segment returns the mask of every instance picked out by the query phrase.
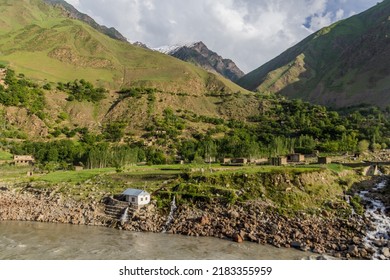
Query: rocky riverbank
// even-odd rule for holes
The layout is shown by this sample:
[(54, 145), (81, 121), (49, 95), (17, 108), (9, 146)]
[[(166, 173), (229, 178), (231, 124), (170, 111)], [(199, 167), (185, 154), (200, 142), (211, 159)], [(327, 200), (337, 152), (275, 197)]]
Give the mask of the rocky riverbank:
[[(167, 214), (158, 209), (155, 202), (141, 209), (128, 211), (128, 222), (122, 223), (117, 219), (111, 218), (104, 213), (105, 206), (104, 202), (79, 202), (64, 198), (59, 194), (47, 190), (34, 188), (28, 186), (21, 188), (0, 188), (0, 220), (32, 221), (115, 227), (126, 230), (137, 231), (160, 232), (164, 230), (169, 233), (193, 236), (209, 236), (233, 240), (237, 242), (249, 241), (264, 244), (269, 244), (279, 247), (293, 248), (314, 253), (330, 255), (339, 258), (346, 258), (371, 259), (375, 252), (365, 244), (366, 231), (371, 221), (365, 217), (353, 215), (346, 219), (325, 211), (316, 215), (310, 215), (303, 212), (293, 216), (282, 215), (269, 203), (257, 201), (249, 201), (232, 205), (224, 205), (217, 201), (198, 203), (194, 205), (179, 205), (174, 213), (172, 222), (167, 225)], [(390, 245), (389, 241), (384, 241), (380, 244), (384, 253), (388, 252)], [(384, 255), (386, 260), (390, 257)]]
[[(174, 219), (166, 230), (172, 234), (181, 234), (191, 236), (210, 236), (219, 238), (230, 239), (237, 242), (249, 241), (261, 244), (269, 244), (279, 247), (292, 248), (315, 253), (329, 255), (339, 258), (352, 259), (350, 258), (369, 259), (374, 255), (374, 250), (365, 246), (364, 241), (368, 221), (361, 217), (355, 216), (345, 219), (329, 217), (325, 214), (320, 216), (302, 215), (295, 217), (287, 217), (276, 213), (273, 208), (263, 204), (252, 202), (238, 206), (226, 207), (216, 203), (199, 205), (195, 207), (183, 206), (178, 208), (174, 215)], [(127, 230), (144, 231), (159, 231), (164, 225), (164, 219), (155, 215), (155, 205), (150, 205), (148, 210), (144, 209), (133, 213), (129, 223), (120, 226)], [(384, 248), (390, 246), (390, 244), (383, 244)], [(157, 225), (153, 220), (157, 221)]]
[(104, 205), (96, 202), (79, 202), (69, 199), (65, 199), (64, 197), (49, 190), (43, 190), (32, 188), (27, 186), (22, 189), (2, 187), (0, 189), (0, 220), (32, 221), (58, 223), (65, 223), (79, 225), (105, 226), (110, 224), (111, 220), (104, 215)]

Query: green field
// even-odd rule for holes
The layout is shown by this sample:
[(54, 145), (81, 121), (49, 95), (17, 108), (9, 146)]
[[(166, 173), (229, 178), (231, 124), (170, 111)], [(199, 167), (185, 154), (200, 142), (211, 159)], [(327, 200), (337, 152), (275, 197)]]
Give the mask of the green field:
[(41, 181), (43, 181), (51, 183), (59, 183), (63, 182), (78, 183), (84, 182), (98, 175), (104, 174), (108, 174), (116, 171), (115, 170), (114, 168), (105, 168), (103, 169), (94, 169), (78, 171), (60, 171), (49, 173), (45, 175), (37, 177), (36, 176), (36, 180)]
[(2, 150), (0, 150), (0, 160), (11, 160), (13, 157), (14, 156), (10, 153)]

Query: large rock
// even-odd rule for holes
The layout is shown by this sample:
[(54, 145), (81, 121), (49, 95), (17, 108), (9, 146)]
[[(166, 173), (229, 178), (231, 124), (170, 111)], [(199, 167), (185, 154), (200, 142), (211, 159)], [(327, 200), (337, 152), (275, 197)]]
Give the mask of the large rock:
[(242, 243), (244, 241), (242, 237), (239, 233), (234, 233), (232, 237), (233, 241), (237, 242), (238, 243)]
[(389, 248), (382, 248), (382, 253), (386, 258), (390, 258), (390, 252)]

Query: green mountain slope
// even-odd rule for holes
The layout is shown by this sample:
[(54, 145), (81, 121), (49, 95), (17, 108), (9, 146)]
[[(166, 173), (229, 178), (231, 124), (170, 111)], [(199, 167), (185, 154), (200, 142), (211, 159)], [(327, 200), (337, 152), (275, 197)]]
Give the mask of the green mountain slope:
[(192, 65), (162, 54), (133, 46), (127, 43), (112, 39), (83, 22), (65, 17), (62, 9), (47, 4), (40, 0), (0, 0), (0, 62), (7, 64), (15, 70), (37, 80), (60, 81), (66, 81), (84, 78), (96, 84), (113, 89), (132, 86), (141, 86), (157, 87), (163, 91), (174, 92), (185, 92), (198, 95), (211, 91), (243, 91), (240, 87), (223, 78), (209, 73)]
[(67, 1), (61, 0), (43, 0), (46, 2), (53, 5), (60, 7), (67, 16), (71, 18), (80, 20), (90, 25), (90, 26), (114, 39), (115, 39), (127, 42), (127, 39), (118, 31), (114, 28), (113, 27), (109, 28), (105, 26), (99, 25), (96, 21), (86, 14), (84, 14), (80, 12), (71, 5), (66, 2)]
[(385, 0), (374, 7), (360, 14), (336, 23), (317, 32), (264, 65), (248, 74), (238, 81), (238, 84), (250, 90), (257, 90), (261, 92), (277, 92), (292, 98), (300, 98), (316, 103), (336, 107), (355, 105), (363, 103), (378, 105), (384, 107), (390, 104), (390, 48), (388, 48), (390, 41), (390, 0)]

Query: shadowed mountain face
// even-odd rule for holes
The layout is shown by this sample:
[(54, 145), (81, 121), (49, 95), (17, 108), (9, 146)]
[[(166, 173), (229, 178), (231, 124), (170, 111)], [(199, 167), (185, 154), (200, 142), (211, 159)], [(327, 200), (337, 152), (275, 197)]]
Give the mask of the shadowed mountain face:
[(248, 74), (239, 80), (238, 84), (249, 90), (257, 90), (261, 92), (270, 92), (279, 93), (292, 98), (300, 98), (315, 103), (335, 107), (351, 106), (365, 103), (384, 107), (390, 104), (390, 0), (385, 0), (374, 7), (360, 14), (336, 23), (317, 32), (283, 53), (274, 59)]
[(208, 49), (206, 45), (202, 42), (198, 42), (191, 45), (181, 47), (169, 53), (170, 55), (185, 61), (191, 62), (209, 71), (212, 71), (218, 73), (227, 78), (233, 81), (236, 81), (244, 75), (244, 74), (237, 66), (233, 61), (229, 59), (225, 59), (216, 53)]
[(66, 2), (67, 1), (61, 0), (44, 0), (45, 2), (56, 6), (62, 8), (66, 16), (73, 19), (77, 19), (82, 21), (86, 23), (97, 30), (105, 34), (114, 39), (127, 42), (127, 39), (118, 31), (114, 28), (113, 27), (109, 28), (105, 26), (100, 25), (92, 18), (86, 14), (84, 14), (80, 12), (71, 5)]

